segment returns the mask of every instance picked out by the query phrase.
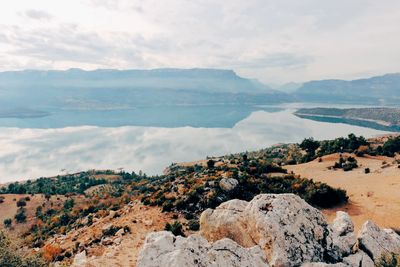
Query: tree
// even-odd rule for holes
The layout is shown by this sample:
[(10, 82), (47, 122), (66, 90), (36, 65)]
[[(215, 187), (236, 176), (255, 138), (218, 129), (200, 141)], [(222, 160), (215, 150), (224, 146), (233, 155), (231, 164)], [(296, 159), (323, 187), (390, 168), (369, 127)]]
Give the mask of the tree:
[(395, 137), (397, 138), (392, 138), (385, 142), (382, 148), (384, 154), (388, 156), (393, 156), (395, 152), (400, 152), (400, 137)]
[(16, 204), (18, 206), (16, 207), (22, 208), (20, 207), (25, 207), (26, 205), (26, 201), (23, 197), (22, 199), (19, 199)]
[(18, 223), (22, 223), (26, 222), (26, 217), (25, 210), (24, 208), (20, 208), (15, 216), (16, 222)]
[(310, 138), (308, 138), (304, 139), (300, 145), (300, 148), (307, 151), (310, 154), (315, 152), (315, 150), (319, 148), (320, 144), (317, 140), (316, 142), (312, 137)]
[(67, 199), (64, 203), (64, 208), (65, 210), (69, 210), (73, 208), (75, 201), (74, 203), (74, 199), (70, 198), (72, 199)]
[(213, 169), (215, 165), (215, 161), (211, 159), (207, 161), (207, 166), (209, 169)]
[(4, 220), (4, 225), (6, 228), (10, 228), (12, 224), (12, 219), (9, 218)]

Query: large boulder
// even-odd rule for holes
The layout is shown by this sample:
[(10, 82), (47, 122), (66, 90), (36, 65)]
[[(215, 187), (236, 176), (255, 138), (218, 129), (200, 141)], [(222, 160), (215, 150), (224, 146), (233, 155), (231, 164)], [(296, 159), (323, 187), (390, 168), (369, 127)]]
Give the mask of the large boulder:
[(265, 257), (260, 247), (256, 246), (251, 248), (244, 248), (240, 246), (235, 242), (229, 239), (223, 239), (211, 244), (205, 239), (198, 235), (193, 235), (187, 238), (176, 236), (169, 232), (159, 232), (151, 233), (147, 235), (144, 246), (140, 253), (137, 263), (137, 267), (196, 267), (200, 266), (215, 267), (223, 267), (227, 266), (238, 267), (268, 267)]
[(357, 239), (354, 233), (354, 225), (350, 217), (347, 213), (339, 210), (336, 214), (336, 217), (331, 225), (334, 248), (340, 255), (345, 256), (350, 255), (353, 251), (354, 246), (356, 245)]
[(396, 254), (400, 254), (400, 236), (391, 229), (380, 229), (376, 224), (371, 221), (366, 221), (363, 225), (358, 235), (359, 248), (367, 254), (373, 259), (375, 263), (378, 263), (382, 257), (392, 253)]
[(273, 266), (298, 266), (306, 262), (338, 262), (342, 257), (335, 251), (332, 240), (332, 233), (322, 214), (299, 197), (292, 194), (263, 194), (255, 197), (251, 202), (247, 202), (235, 200), (226, 202), (214, 210), (209, 209), (202, 213), (200, 220), (200, 233), (210, 241), (215, 241), (224, 238), (230, 238), (245, 247), (259, 245), (264, 251), (268, 261)]
[(219, 185), (220, 186), (222, 190), (226, 191), (230, 191), (234, 189), (238, 185), (238, 181), (236, 179), (232, 178), (224, 178), (220, 180)]

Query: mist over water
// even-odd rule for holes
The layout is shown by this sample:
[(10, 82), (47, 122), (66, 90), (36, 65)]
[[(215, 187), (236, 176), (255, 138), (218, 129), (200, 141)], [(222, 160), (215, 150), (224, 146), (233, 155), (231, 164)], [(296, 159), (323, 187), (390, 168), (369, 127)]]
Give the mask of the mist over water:
[(385, 133), (377, 130), (338, 123), (334, 124), (301, 119), (292, 114), (293, 110), (288, 109), (274, 112), (260, 111), (251, 112), (249, 116), (238, 122), (231, 128), (211, 128), (179, 127), (173, 128), (133, 126), (111, 127), (86, 126), (46, 129), (0, 127), (0, 183), (18, 180), (24, 180), (60, 174), (67, 172), (71, 173), (91, 169), (114, 169), (123, 168), (127, 171), (137, 171), (142, 170), (148, 174), (161, 174), (164, 168), (174, 162), (191, 161), (203, 159), (207, 156), (215, 156), (264, 148), (278, 143), (299, 142), (304, 138), (312, 136), (316, 139), (331, 139), (351, 133), (368, 137)]

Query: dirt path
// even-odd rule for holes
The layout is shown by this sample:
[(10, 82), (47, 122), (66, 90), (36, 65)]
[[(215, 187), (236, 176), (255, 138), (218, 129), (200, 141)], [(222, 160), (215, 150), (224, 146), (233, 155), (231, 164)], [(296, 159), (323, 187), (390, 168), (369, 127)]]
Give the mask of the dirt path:
[[(382, 227), (400, 227), (400, 169), (397, 164), (393, 163), (393, 158), (380, 157), (356, 158), (360, 167), (351, 171), (347, 172), (340, 170), (329, 170), (328, 167), (333, 165), (339, 158), (339, 154), (333, 154), (322, 158), (322, 162), (315, 161), (304, 164), (291, 166), (287, 166), (286, 169), (302, 176), (326, 183), (334, 187), (339, 187), (346, 190), (350, 198), (350, 203), (344, 206), (334, 209), (323, 211), (329, 221), (333, 220), (336, 210), (342, 210), (346, 211), (351, 215), (357, 230), (367, 220), (372, 220)], [(370, 168), (371, 173), (367, 174), (363, 173), (365, 168)]]

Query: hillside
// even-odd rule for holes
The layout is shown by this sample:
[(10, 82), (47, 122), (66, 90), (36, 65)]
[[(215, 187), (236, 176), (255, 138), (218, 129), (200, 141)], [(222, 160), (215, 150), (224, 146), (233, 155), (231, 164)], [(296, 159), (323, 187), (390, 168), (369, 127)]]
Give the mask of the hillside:
[(371, 104), (386, 104), (397, 105), (400, 98), (400, 74), (397, 73), (363, 79), (360, 79), (348, 81), (342, 80), (324, 80), (307, 82), (295, 91), (294, 95), (299, 101), (308, 102), (350, 103)]
[[(378, 219), (387, 214), (396, 217), (398, 205), (386, 205), (385, 210), (380, 207), (391, 198), (383, 198), (377, 187), (372, 196), (362, 188), (356, 191), (351, 187), (351, 183), (358, 183), (361, 178), (371, 182), (379, 178), (380, 187), (392, 190), (392, 184), (397, 183), (396, 178), (386, 179), (382, 178), (398, 173), (398, 163), (393, 156), (400, 151), (400, 137), (388, 137), (368, 140), (352, 135), (348, 137), (325, 141), (305, 140), (300, 144), (284, 144), (258, 151), (215, 157), (191, 163), (173, 164), (166, 169), (164, 175), (151, 177), (142, 174), (108, 171), (90, 171), (28, 181), (24, 183), (12, 183), (0, 188), (0, 227), (16, 240), (20, 240), (19, 247), (28, 254), (41, 255), (47, 263), (62, 262), (69, 265), (84, 252), (86, 260), (95, 266), (105, 261), (110, 265), (123, 263), (127, 266), (134, 266), (147, 233), (166, 229), (176, 234), (191, 235), (199, 230), (201, 214), (208, 209), (214, 209), (225, 202), (234, 199), (250, 201), (259, 194), (272, 194), (294, 193), (308, 203), (322, 211), (331, 221), (333, 212), (338, 208), (346, 209), (350, 213), (358, 212), (355, 222), (358, 230), (362, 219), (375, 219), (380, 226), (391, 227), (400, 227), (396, 222), (400, 220), (385, 221)], [(371, 203), (376, 203), (385, 213), (371, 213), (367, 209)], [(393, 196), (396, 200), (397, 189), (395, 184)], [(368, 196), (359, 198), (360, 192)], [(364, 169), (368, 167), (370, 170), (367, 174)], [(341, 152), (333, 157), (328, 155)], [(343, 178), (334, 179), (338, 175)]]
[(337, 122), (341, 122), (355, 125), (366, 126), (377, 129), (381, 130), (392, 131), (400, 131), (400, 109), (396, 108), (352, 108), (348, 109), (326, 108), (304, 108), (297, 110), (294, 114), (302, 118), (304, 118), (321, 121), (327, 121), (332, 122), (334, 119)]

